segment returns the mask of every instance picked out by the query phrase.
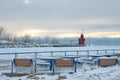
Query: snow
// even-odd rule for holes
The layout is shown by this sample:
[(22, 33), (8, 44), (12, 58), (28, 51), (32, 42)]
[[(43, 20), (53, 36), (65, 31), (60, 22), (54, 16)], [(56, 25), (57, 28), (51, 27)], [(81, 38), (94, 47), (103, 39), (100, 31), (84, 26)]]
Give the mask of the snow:
[[(115, 66), (103, 68), (100, 67), (95, 69), (91, 69), (90, 67), (84, 66), (85, 67), (77, 71), (79, 72), (73, 74), (63, 73), (59, 74), (62, 75), (66, 75), (67, 79), (64, 80), (120, 80), (120, 66)], [(0, 76), (1, 80), (21, 80), (19, 79), (24, 80), (31, 80), (31, 78), (29, 79), (27, 74), (27, 76), (17, 77), (8, 77), (4, 75), (2, 75)], [(49, 75), (46, 74), (42, 75), (36, 75), (39, 79), (40, 80), (57, 80), (57, 79), (59, 75)]]
[[(64, 51), (68, 50), (66, 51), (79, 50), (98, 50), (115, 49), (120, 49), (120, 46), (88, 46), (84, 47), (50, 47), (34, 48), (1, 48), (0, 51), (0, 55), (1, 53), (0, 58), (1, 56), (0, 61), (1, 65), (0, 66), (0, 80), (59, 80), (60, 76), (64, 76), (67, 78), (63, 79), (60, 80), (120, 80), (120, 68), (119, 64), (115, 65), (116, 66), (102, 67), (95, 65), (84, 64), (77, 67), (77, 72), (72, 74), (71, 74), (68, 72), (72, 70), (70, 69), (63, 69), (61, 73), (59, 74), (50, 75), (44, 74), (43, 75), (37, 74), (36, 75), (32, 74), (19, 77), (9, 77), (4, 75), (3, 73), (7, 72), (10, 73), (10, 65), (11, 65), (10, 60), (12, 60), (13, 59), (15, 55), (7, 54), (3, 55), (3, 53), (16, 53), (20, 52), (18, 53), (27, 52), (34, 52), (51, 51)], [(33, 57), (35, 55), (33, 54), (29, 54), (30, 55), (26, 54), (19, 54), (18, 57), (29, 57)], [(120, 53), (120, 50), (117, 52)], [(5, 67), (5, 66), (9, 66), (9, 67)], [(42, 55), (41, 52), (40, 55)], [(46, 53), (45, 57), (47, 55)], [(2, 61), (6, 60), (5, 61), (5, 62)], [(60, 53), (55, 53), (58, 54)]]

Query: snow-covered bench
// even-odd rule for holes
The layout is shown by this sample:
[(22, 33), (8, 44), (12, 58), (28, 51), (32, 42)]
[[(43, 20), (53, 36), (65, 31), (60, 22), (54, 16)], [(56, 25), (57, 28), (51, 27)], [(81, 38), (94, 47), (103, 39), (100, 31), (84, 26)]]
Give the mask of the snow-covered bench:
[(110, 57), (105, 57), (107, 58), (100, 58), (98, 61), (98, 65), (104, 67), (115, 65), (118, 63), (118, 59), (113, 57), (114, 58)]
[(75, 61), (72, 59), (56, 59), (55, 67), (73, 67), (74, 68), (74, 72), (76, 72), (76, 61)]
[(15, 58), (14, 60), (13, 58), (12, 65), (11, 73), (13, 73), (15, 67), (30, 67), (31, 71), (32, 74), (33, 72), (33, 63), (32, 59), (20, 58)]

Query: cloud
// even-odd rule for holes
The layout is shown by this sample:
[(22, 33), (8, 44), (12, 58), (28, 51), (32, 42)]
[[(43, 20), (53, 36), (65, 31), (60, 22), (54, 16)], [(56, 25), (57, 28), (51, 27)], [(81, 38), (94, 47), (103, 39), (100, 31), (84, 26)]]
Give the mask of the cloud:
[[(120, 9), (119, 11), (120, 6), (119, 4), (120, 0), (113, 1), (113, 0), (104, 0), (97, 1), (95, 0), (89, 1), (91, 0), (35, 0), (31, 2), (31, 0), (3, 0), (1, 1), (0, 2), (0, 8), (1, 12), (0, 13), (0, 24), (6, 27), (7, 29), (7, 31), (12, 32), (16, 31), (17, 32), (27, 30), (25, 31), (33, 29), (34, 30), (45, 30), (44, 35), (59, 36), (69, 36), (71, 35), (76, 36), (81, 33), (81, 32), (84, 27), (85, 31), (84, 32), (89, 36), (88, 34), (91, 33), (90, 37), (91, 36), (97, 34), (99, 37), (103, 35), (98, 33), (105, 31), (103, 32), (119, 32), (120, 30), (120, 18), (119, 13), (120, 15)], [(41, 32), (40, 31), (36, 31), (36, 33), (33, 31), (34, 34), (41, 34)], [(30, 4), (30, 6), (26, 5), (26, 4)], [(91, 34), (94, 32), (95, 34)], [(107, 35), (105, 36), (109, 36), (111, 35)], [(24, 1), (25, 4), (23, 4)], [(107, 33), (103, 34), (104, 35)]]

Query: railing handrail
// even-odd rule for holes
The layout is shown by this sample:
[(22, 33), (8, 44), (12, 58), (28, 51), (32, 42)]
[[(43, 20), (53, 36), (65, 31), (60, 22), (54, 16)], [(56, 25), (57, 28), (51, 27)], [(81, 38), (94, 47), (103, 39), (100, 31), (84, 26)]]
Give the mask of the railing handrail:
[(104, 49), (100, 50), (96, 49), (97, 50), (64, 50), (52, 51), (54, 50), (48, 51), (36, 51), (32, 52), (34, 51), (31, 51), (27, 52), (29, 51), (23, 52), (17, 52), (19, 51), (15, 52), (1, 52), (0, 55), (11, 54), (27, 54), (40, 53), (48, 53), (61, 52), (85, 52), (98, 51), (113, 51), (120, 50), (120, 49)]

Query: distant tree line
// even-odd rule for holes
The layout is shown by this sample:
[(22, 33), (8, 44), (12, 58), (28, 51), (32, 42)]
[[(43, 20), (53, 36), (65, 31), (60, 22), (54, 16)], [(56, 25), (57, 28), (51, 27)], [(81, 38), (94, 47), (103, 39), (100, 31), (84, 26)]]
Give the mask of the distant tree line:
[(4, 27), (0, 27), (0, 40), (11, 40), (12, 38), (10, 33), (7, 33)]
[(9, 44), (9, 42), (13, 44), (11, 45), (30, 45), (43, 44), (59, 44), (59, 40), (56, 38), (47, 37), (43, 38), (37, 37), (38, 38), (32, 37), (31, 36), (31, 35), (27, 33), (20, 37), (16, 36), (11, 35), (13, 34), (7, 33), (7, 32), (5, 28), (1, 26), (0, 27), (0, 44), (2, 44), (2, 42), (8, 42)]

